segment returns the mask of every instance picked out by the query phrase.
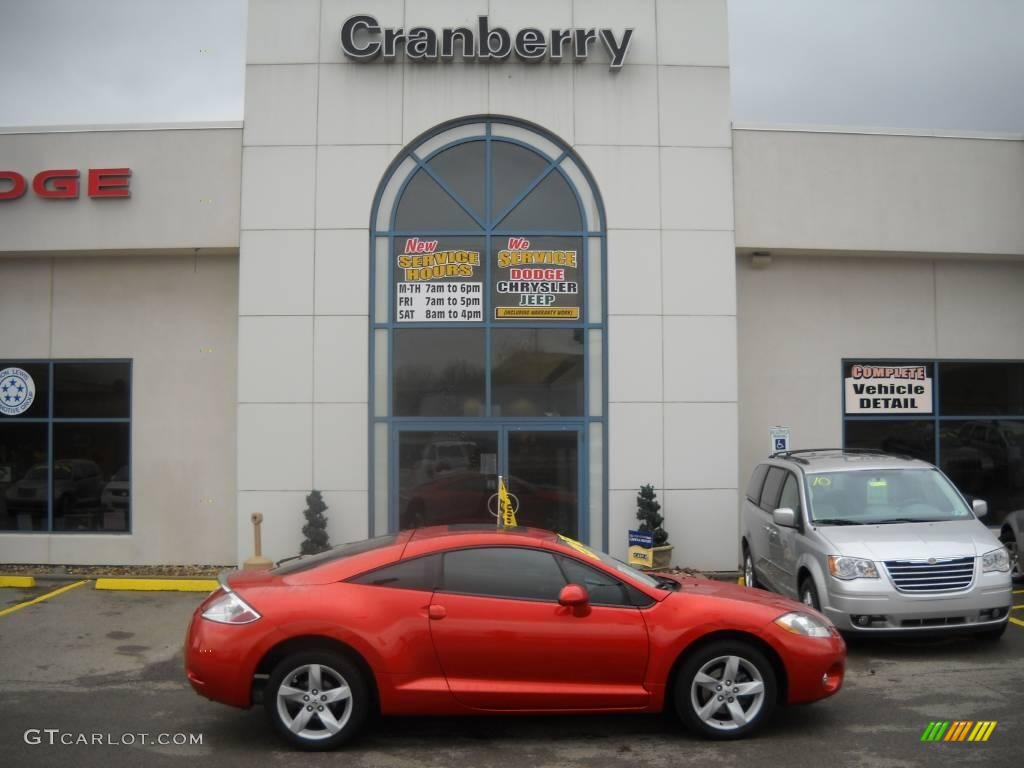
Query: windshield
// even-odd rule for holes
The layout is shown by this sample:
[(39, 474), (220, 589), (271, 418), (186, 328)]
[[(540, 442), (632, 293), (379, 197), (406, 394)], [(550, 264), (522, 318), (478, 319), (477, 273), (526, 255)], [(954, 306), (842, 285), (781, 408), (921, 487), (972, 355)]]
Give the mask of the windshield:
[(890, 469), (886, 470), (863, 470), (808, 474), (806, 478), (811, 520), (820, 525), (841, 525), (929, 522), (971, 519), (973, 514), (952, 485), (941, 473), (933, 469)]
[(560, 543), (577, 552), (597, 560), (614, 569), (621, 574), (650, 587), (658, 588), (661, 584), (657, 579), (634, 568), (604, 553), (593, 550), (581, 543), (563, 535), (559, 534), (557, 538)]

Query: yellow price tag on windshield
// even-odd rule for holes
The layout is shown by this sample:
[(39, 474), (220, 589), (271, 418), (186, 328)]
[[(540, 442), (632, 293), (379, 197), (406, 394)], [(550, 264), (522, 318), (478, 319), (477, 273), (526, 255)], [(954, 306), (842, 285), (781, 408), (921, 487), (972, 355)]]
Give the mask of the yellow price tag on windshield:
[(831, 486), (832, 482), (830, 477), (824, 476), (814, 476), (812, 483), (812, 487), (826, 487)]

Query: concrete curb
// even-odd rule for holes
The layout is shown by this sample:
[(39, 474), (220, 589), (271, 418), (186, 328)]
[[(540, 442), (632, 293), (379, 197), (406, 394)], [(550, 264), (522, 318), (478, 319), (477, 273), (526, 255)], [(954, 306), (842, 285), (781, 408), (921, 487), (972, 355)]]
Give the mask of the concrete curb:
[(126, 591), (166, 591), (189, 592), (212, 592), (220, 586), (217, 580), (204, 579), (164, 578), (96, 578), (95, 590)]
[(0, 575), (0, 588), (31, 588), (36, 586), (36, 581), (34, 577), (30, 576), (14, 576)]

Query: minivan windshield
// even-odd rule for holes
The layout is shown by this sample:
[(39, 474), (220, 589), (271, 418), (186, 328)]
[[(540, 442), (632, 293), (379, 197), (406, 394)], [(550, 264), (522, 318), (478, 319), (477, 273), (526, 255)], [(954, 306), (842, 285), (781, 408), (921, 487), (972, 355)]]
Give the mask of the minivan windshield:
[(974, 515), (950, 482), (939, 471), (932, 469), (883, 469), (812, 473), (807, 473), (806, 478), (811, 521), (819, 525), (842, 525), (935, 522), (971, 519)]

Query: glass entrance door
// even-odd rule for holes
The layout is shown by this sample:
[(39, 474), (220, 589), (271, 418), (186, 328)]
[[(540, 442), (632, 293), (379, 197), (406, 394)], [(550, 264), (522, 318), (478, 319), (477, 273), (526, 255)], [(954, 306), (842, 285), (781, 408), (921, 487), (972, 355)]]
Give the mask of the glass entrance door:
[(579, 530), (580, 488), (579, 469), (580, 431), (576, 429), (556, 430), (537, 430), (529, 428), (510, 428), (505, 431), (505, 453), (509, 491), (518, 501), (517, 522), (524, 525), (552, 530), (578, 539)]
[(395, 435), (397, 483), (397, 529), (405, 529), (431, 525), (478, 524), (497, 524), (497, 476), (505, 476), (520, 525), (549, 529), (578, 538), (581, 501), (580, 460), (581, 428), (543, 428), (504, 425), (493, 429), (397, 429)]

